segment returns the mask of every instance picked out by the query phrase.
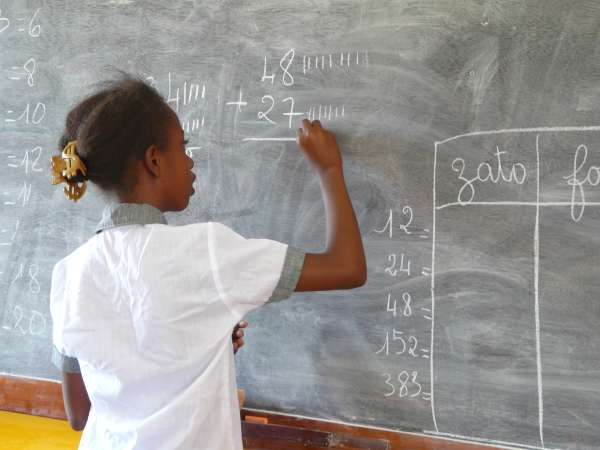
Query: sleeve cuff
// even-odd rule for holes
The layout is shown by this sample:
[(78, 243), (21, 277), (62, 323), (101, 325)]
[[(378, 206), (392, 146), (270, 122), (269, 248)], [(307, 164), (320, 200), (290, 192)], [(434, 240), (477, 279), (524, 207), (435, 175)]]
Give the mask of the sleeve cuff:
[(64, 372), (73, 373), (81, 373), (78, 361), (76, 358), (66, 356), (59, 352), (57, 348), (53, 346), (51, 359), (53, 364), (60, 370)]
[(288, 246), (281, 275), (279, 281), (267, 303), (271, 303), (280, 301), (289, 298), (294, 291), (300, 276), (304, 262), (305, 252), (294, 247)]

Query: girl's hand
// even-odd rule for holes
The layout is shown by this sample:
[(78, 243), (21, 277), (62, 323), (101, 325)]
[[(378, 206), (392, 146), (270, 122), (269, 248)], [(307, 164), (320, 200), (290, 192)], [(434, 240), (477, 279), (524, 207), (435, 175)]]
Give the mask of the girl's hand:
[(244, 344), (244, 333), (243, 329), (248, 326), (248, 322), (242, 319), (234, 328), (232, 334), (233, 349), (235, 354)]
[(298, 134), (297, 141), (305, 156), (314, 168), (319, 172), (323, 172), (333, 168), (338, 169), (342, 169), (342, 161), (341, 154), (334, 135), (330, 132), (322, 127), (318, 120), (311, 122), (305, 118), (302, 122), (302, 128), (298, 129)]

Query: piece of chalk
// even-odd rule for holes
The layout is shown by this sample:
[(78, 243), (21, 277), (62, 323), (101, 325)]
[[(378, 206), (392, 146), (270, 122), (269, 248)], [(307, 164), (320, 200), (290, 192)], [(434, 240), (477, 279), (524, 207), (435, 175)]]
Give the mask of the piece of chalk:
[(264, 417), (252, 416), (246, 415), (244, 419), (246, 422), (262, 424), (268, 424), (268, 418)]

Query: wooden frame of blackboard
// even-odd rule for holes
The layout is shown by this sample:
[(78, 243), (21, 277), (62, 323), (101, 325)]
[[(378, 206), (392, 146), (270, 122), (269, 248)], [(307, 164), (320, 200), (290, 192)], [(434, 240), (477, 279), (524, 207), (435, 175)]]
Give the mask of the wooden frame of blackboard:
[[(496, 447), (427, 436), (423, 434), (389, 431), (320, 420), (248, 409), (242, 409), (242, 419), (249, 415), (265, 417), (280, 435), (285, 434), (303, 437), (301, 430), (305, 430), (305, 442), (286, 440), (285, 448), (289, 450), (300, 449), (304, 450), (326, 448), (321, 446), (307, 446), (311, 439), (316, 439), (318, 433), (350, 437), (340, 446), (328, 448), (362, 449), (369, 448), (359, 443), (390, 441), (389, 449), (410, 450), (492, 450)], [(18, 377), (0, 374), (0, 410), (22, 413), (59, 419), (66, 419), (62, 398), (61, 384), (53, 381)], [(268, 426), (258, 426), (244, 423), (243, 428), (245, 449), (280, 449), (281, 444), (275, 436), (274, 430)], [(351, 445), (354, 438), (355, 445)]]

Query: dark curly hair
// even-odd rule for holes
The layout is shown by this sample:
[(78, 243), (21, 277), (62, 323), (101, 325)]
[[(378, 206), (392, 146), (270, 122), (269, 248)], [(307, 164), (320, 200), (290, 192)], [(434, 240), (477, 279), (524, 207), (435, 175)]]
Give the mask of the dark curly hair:
[(71, 141), (76, 140), (77, 153), (87, 167), (87, 174), (85, 178), (80, 172), (73, 181), (89, 180), (97, 185), (103, 190), (115, 193), (128, 193), (138, 180), (130, 169), (133, 161), (142, 159), (145, 151), (152, 144), (162, 149), (167, 143), (167, 125), (176, 115), (158, 91), (140, 79), (121, 73), (118, 78), (100, 83), (98, 90), (77, 104), (67, 115), (65, 129), (59, 141), (59, 152)]

